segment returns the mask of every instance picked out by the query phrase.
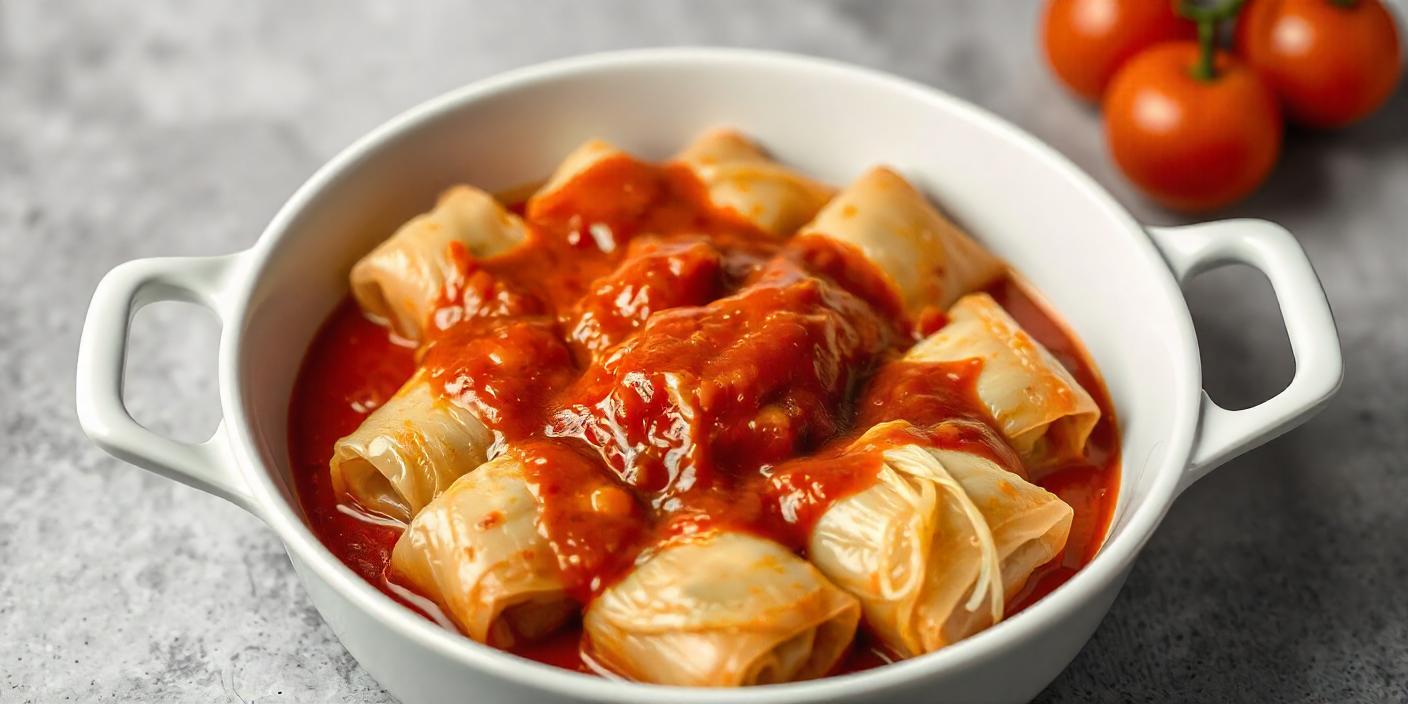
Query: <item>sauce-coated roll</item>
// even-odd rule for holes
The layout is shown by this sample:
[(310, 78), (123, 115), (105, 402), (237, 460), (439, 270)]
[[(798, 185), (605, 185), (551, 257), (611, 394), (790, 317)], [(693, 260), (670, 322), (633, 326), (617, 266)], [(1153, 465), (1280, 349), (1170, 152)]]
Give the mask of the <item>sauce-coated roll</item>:
[(1088, 393), (1056, 358), (1011, 318), (991, 296), (981, 293), (964, 296), (948, 311), (949, 324), (913, 347), (906, 355), (907, 360), (919, 362), (941, 362), (975, 358), (983, 360), (983, 368), (977, 380), (977, 393), (1010, 444), (1017, 450), (1028, 467), (1037, 467), (1079, 456), (1100, 416), (1099, 407)]
[(1004, 271), (1003, 263), (972, 239), (931, 205), (924, 196), (893, 170), (878, 166), (867, 172), (832, 199), (813, 220), (802, 228), (798, 235), (820, 235), (844, 242), (861, 250), (891, 281), (908, 311), (915, 317), (930, 309), (944, 309), (964, 294), (980, 288), (999, 277)]
[(779, 236), (789, 234), (816, 214), (835, 193), (833, 188), (809, 178), (771, 159), (753, 142), (734, 130), (721, 128), (703, 133), (675, 157), (676, 161), (690, 168), (704, 185), (714, 206), (731, 211), (765, 232)]
[(519, 460), (504, 454), (460, 478), (416, 516), (394, 547), (391, 563), (392, 579), (433, 600), (465, 635), (501, 649), (538, 639), (557, 630), (577, 614), (577, 605), (564, 592), (556, 556), (537, 528), (540, 506), (525, 478)]
[(860, 614), (856, 600), (829, 582), (816, 568), (775, 542), (743, 533), (718, 532), (666, 545), (601, 594), (586, 611), (584, 627), (589, 643), (583, 651), (598, 664), (629, 679), (659, 684), (705, 686), (735, 686), (784, 682), (823, 676), (837, 662), (853, 638)]
[(1001, 620), (1007, 602), (1024, 584), (1034, 569), (1059, 554), (1068, 537), (1073, 511), (1057, 497), (1008, 470), (1019, 468), (1016, 457), (982, 424), (958, 421), (943, 423), (931, 429), (915, 430), (902, 420), (877, 425), (851, 447), (869, 453), (880, 442), (883, 464), (872, 487), (834, 503), (814, 526), (808, 542), (808, 558), (832, 581), (860, 600), (870, 629), (889, 647), (904, 658), (926, 653), (967, 637)]
[(433, 210), (410, 220), (388, 239), (354, 265), (350, 277), (352, 292), (362, 310), (377, 319), (387, 322), (399, 335), (413, 341), (420, 341), (443, 297), (453, 297), (464, 276), (467, 259), (488, 257), (508, 250), (526, 238), (526, 228), (521, 219), (506, 210), (489, 194), (469, 186), (456, 186), (442, 194)]
[(406, 522), (463, 474), (484, 462), (494, 437), (489, 429), (471, 412), (434, 393), (428, 373), (421, 369), (398, 392), (370, 414), (354, 432), (336, 441), (330, 467), (334, 490), (353, 499), (365, 509)]
[(530, 198), (528, 207), (531, 212), (545, 202), (561, 194), (572, 181), (602, 163), (615, 159), (628, 158), (627, 154), (612, 144), (600, 139), (590, 139), (580, 145), (567, 155), (548, 179)]

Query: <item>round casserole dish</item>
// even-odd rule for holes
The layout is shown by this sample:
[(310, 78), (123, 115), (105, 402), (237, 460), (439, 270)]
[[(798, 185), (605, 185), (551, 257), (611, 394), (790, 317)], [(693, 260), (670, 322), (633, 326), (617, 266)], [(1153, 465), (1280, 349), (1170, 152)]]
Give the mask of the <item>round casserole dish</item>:
[[(77, 383), (79, 420), (95, 443), (122, 459), (228, 499), (261, 518), (280, 537), (314, 604), (350, 652), (388, 691), (407, 704), (453, 701), (614, 702), (816, 702), (859, 698), (879, 702), (948, 701), (1020, 702), (1035, 696), (1072, 660), (1104, 616), (1141, 549), (1181, 490), (1218, 464), (1300, 423), (1329, 399), (1341, 381), (1341, 353), (1328, 303), (1306, 256), (1286, 231), (1266, 221), (1236, 220), (1169, 229), (1143, 228), (1086, 174), (1044, 144), (984, 111), (927, 87), (875, 72), (811, 58), (737, 50), (661, 49), (587, 56), (519, 70), (441, 96), (393, 119), (332, 159), (289, 199), (251, 249), (222, 257), (142, 259), (121, 265), (105, 276), (94, 296), (81, 341)], [(597, 135), (646, 158), (660, 158), (704, 127), (727, 123), (754, 136), (780, 160), (821, 179), (842, 184), (875, 162), (895, 165), (995, 252), (1024, 274), (1083, 343), (1103, 375), (1122, 424), (1123, 468), (1118, 507), (1103, 549), (1089, 565), (1036, 605), (963, 642), (912, 660), (845, 676), (734, 691), (668, 688), (595, 678), (523, 660), (444, 630), (390, 600), (336, 559), (309, 530), (292, 486), (286, 433), (290, 392), (307, 344), (347, 289), (346, 272), (357, 258), (454, 182), (469, 182), (494, 192), (543, 177), (573, 145)], [(185, 444), (158, 436), (135, 423), (122, 405), (121, 382), (128, 322), (140, 305), (165, 298), (193, 301), (214, 310), (223, 324), (218, 371), (224, 421), (205, 443)], [(1201, 270), (1236, 261), (1264, 271), (1275, 289), (1296, 359), (1296, 374), (1286, 390), (1258, 406), (1235, 412), (1217, 407), (1201, 389), (1199, 350), (1179, 283)]]

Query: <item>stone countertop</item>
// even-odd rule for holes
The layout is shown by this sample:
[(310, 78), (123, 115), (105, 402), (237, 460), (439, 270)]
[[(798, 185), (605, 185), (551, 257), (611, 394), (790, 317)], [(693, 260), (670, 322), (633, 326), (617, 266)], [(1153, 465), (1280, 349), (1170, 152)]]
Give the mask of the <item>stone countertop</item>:
[[(0, 702), (386, 702), (391, 700), (342, 648), (305, 598), (279, 543), (257, 520), (224, 502), (130, 467), (101, 453), (79, 432), (72, 403), (75, 349), (85, 307), (100, 275), (122, 261), (145, 256), (222, 253), (247, 247), (282, 201), (322, 162), (363, 132), (424, 98), (506, 69), (556, 57), (631, 46), (699, 43), (767, 47), (832, 57), (917, 79), (984, 106), (1044, 139), (1088, 170), (1148, 224), (1181, 222), (1139, 198), (1119, 176), (1104, 150), (1097, 113), (1063, 94), (1038, 60), (1035, 2), (580, 2), (56, 3), (43, 0), (0, 0), (0, 350), (0, 685)], [(1348, 369), (1343, 392), (1310, 424), (1222, 467), (1182, 496), (1148, 546), (1108, 618), (1076, 662), (1041, 696), (1041, 701), (1406, 701), (1408, 688), (1408, 360), (1408, 93), (1402, 89), (1376, 118), (1340, 134), (1291, 133), (1281, 165), (1261, 193), (1224, 215), (1272, 218), (1294, 231), (1318, 267), (1337, 313)], [(193, 440), (212, 430), (218, 417), (213, 374), (217, 328), (208, 315), (170, 303), (145, 310), (135, 323), (128, 395), (135, 416), (158, 431)], [(1251, 405), (1288, 380), (1292, 364), (1267, 283), (1248, 269), (1229, 269), (1200, 277), (1189, 291), (1213, 395), (1228, 405)]]

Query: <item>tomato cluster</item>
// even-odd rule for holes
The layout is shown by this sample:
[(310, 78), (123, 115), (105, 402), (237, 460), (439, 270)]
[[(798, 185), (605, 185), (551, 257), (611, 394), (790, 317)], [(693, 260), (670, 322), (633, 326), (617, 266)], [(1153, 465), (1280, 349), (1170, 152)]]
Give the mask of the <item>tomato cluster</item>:
[[(1342, 127), (1366, 117), (1389, 99), (1401, 75), (1400, 45), (1393, 19), (1380, 0), (1265, 0), (1206, 2), (1163, 0), (1048, 0), (1041, 30), (1046, 56), (1055, 74), (1076, 94), (1102, 104), (1110, 149), (1117, 164), (1142, 191), (1165, 206), (1193, 212), (1227, 205), (1253, 192), (1271, 171), (1279, 155), (1284, 118), (1311, 128)], [(1235, 17), (1234, 48), (1229, 52), (1218, 47), (1220, 23)]]

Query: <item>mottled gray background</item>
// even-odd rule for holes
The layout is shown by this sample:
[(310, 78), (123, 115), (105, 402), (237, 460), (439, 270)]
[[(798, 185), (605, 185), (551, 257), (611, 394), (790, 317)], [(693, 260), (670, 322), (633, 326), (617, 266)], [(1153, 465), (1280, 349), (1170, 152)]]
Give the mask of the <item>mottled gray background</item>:
[[(121, 261), (143, 256), (222, 253), (247, 247), (282, 201), (322, 162), (366, 130), (417, 102), (475, 79), (544, 59), (621, 47), (673, 44), (753, 45), (833, 57), (918, 79), (989, 108), (1041, 137), (1085, 167), (1149, 224), (1181, 221), (1143, 201), (1119, 177), (1103, 148), (1098, 114), (1060, 92), (1034, 51), (1035, 2), (610, 2), (94, 2), (0, 1), (0, 508), (0, 701), (384, 702), (390, 699), (350, 658), (311, 608), (272, 533), (233, 506), (107, 458), (80, 434), (73, 409), (73, 370), (82, 314), (99, 276)], [(1335, 307), (1346, 355), (1345, 389), (1326, 411), (1304, 428), (1221, 468), (1182, 497), (1144, 554), (1109, 617), (1085, 651), (1042, 697), (1042, 701), (1408, 701), (1408, 309), (1408, 94), (1402, 91), (1374, 119), (1341, 134), (1291, 134), (1282, 164), (1263, 192), (1228, 214), (1270, 217), (1293, 229), (1314, 260)], [(1214, 395), (1227, 404), (1250, 405), (1281, 388), (1293, 366), (1266, 283), (1249, 269), (1209, 273), (1189, 293)], [(144, 310), (135, 328), (128, 397), (139, 420), (182, 438), (202, 438), (218, 420), (213, 380), (216, 325), (196, 309), (171, 304)]]

